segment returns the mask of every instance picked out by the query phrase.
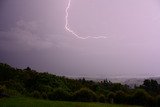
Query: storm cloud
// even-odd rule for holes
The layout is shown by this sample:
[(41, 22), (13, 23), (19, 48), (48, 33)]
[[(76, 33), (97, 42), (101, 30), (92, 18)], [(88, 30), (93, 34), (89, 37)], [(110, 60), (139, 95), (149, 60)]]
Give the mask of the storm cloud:
[(160, 2), (157, 0), (95, 0), (72, 0), (69, 11), (69, 15), (68, 19), (70, 27), (73, 30), (82, 37), (93, 36), (100, 36), (104, 35), (109, 38), (103, 39), (89, 39), (83, 40), (77, 38), (65, 29), (65, 10), (67, 6), (68, 0), (34, 0), (30, 1), (26, 0), (1, 0), (0, 3), (0, 62), (8, 63), (16, 67), (24, 68), (28, 66), (39, 71), (47, 71), (54, 74), (68, 76), (72, 77), (76, 76), (81, 77), (96, 77), (100, 78), (113, 77), (131, 77), (152, 76), (156, 76), (160, 75), (160, 59), (160, 34), (159, 30), (160, 26)]

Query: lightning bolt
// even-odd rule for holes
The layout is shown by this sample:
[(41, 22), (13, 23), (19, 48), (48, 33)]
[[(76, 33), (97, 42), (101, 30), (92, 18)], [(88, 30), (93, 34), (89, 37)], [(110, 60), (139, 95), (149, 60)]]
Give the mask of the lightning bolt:
[(85, 39), (92, 38), (97, 39), (104, 38), (108, 38), (105, 36), (92, 36), (82, 37), (80, 36), (71, 29), (70, 30), (68, 18), (69, 16), (69, 11), (71, 4), (71, 0), (69, 0), (68, 3), (68, 4), (65, 10), (66, 14), (65, 19), (65, 29), (69, 32), (75, 36), (80, 39)]

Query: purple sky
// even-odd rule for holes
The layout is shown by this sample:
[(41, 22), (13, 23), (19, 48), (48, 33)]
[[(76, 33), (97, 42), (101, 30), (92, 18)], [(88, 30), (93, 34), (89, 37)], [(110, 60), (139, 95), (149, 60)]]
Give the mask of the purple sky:
[(103, 39), (93, 39), (91, 38), (83, 40), (78, 38), (65, 30), (65, 10), (68, 4), (68, 0), (0, 0), (0, 62), (8, 63), (15, 67), (23, 68), (29, 66), (34, 69), (42, 71), (47, 71), (58, 75), (88, 77), (100, 78), (111, 77), (127, 77), (160, 76), (160, 10), (160, 4), (159, 0), (72, 0), (69, 12), (68, 20), (70, 28), (80, 36), (82, 37), (93, 36), (106, 36), (109, 38)]

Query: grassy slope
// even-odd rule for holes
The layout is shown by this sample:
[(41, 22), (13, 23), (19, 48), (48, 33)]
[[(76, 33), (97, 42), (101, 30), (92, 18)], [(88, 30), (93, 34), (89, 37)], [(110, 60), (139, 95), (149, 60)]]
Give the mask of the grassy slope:
[(125, 105), (127, 106), (121, 105), (105, 104), (99, 103), (88, 103), (74, 102), (70, 102), (56, 101), (40, 100), (29, 98), (10, 98), (8, 99), (0, 99), (0, 107), (139, 107), (137, 106), (129, 106)]

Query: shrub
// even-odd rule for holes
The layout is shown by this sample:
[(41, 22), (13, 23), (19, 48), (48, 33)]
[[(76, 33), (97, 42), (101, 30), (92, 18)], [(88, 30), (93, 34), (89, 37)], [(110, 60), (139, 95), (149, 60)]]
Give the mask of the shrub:
[(122, 104), (123, 103), (127, 103), (125, 101), (126, 97), (125, 93), (122, 91), (117, 91), (115, 95), (115, 103)]
[(9, 96), (6, 92), (6, 87), (5, 86), (1, 86), (0, 84), (0, 98), (5, 97), (9, 97)]
[(63, 101), (70, 100), (70, 94), (66, 91), (60, 88), (56, 89), (52, 92), (48, 93), (48, 97), (50, 100), (54, 100)]
[(6, 88), (5, 86), (1, 86), (0, 84), (0, 93), (4, 93), (4, 92)]
[(7, 97), (12, 96), (19, 96), (21, 94), (16, 90), (6, 88), (6, 86), (1, 86), (0, 84), (0, 92), (1, 96)]
[[(156, 105), (156, 99), (153, 97), (149, 95), (147, 98), (147, 102), (146, 107), (155, 107)], [(159, 107), (159, 106), (158, 105), (158, 107)]]
[(113, 92), (109, 92), (107, 96), (107, 101), (110, 103), (114, 103), (115, 95), (115, 93)]
[(9, 80), (7, 81), (3, 81), (2, 84), (6, 84), (4, 85), (8, 88), (7, 89), (15, 90), (19, 92), (20, 93), (21, 93), (25, 92), (25, 88), (23, 87), (22, 83), (18, 82), (14, 80)]
[(141, 105), (148, 105), (148, 101), (149, 101), (151, 97), (145, 90), (139, 89), (138, 91), (137, 89), (132, 98), (134, 104)]
[(159, 94), (156, 98), (156, 103), (157, 107), (160, 106), (160, 96)]
[(41, 98), (41, 95), (39, 91), (35, 91), (31, 93), (31, 96), (35, 98)]
[(132, 96), (133, 98), (133, 95), (131, 94), (127, 94), (125, 99), (127, 100), (125, 100), (127, 104), (132, 105), (134, 104)]
[(42, 96), (43, 99), (47, 99), (48, 97), (46, 93), (44, 91), (41, 96)]
[(105, 103), (106, 99), (104, 95), (102, 93), (99, 97), (99, 102), (104, 103)]
[(92, 102), (97, 101), (97, 97), (95, 93), (91, 90), (87, 88), (81, 88), (80, 90), (76, 91), (73, 95), (73, 97), (75, 101), (88, 102)]
[(20, 94), (17, 90), (7, 89), (5, 90), (5, 94), (6, 94), (10, 96), (19, 96)]

